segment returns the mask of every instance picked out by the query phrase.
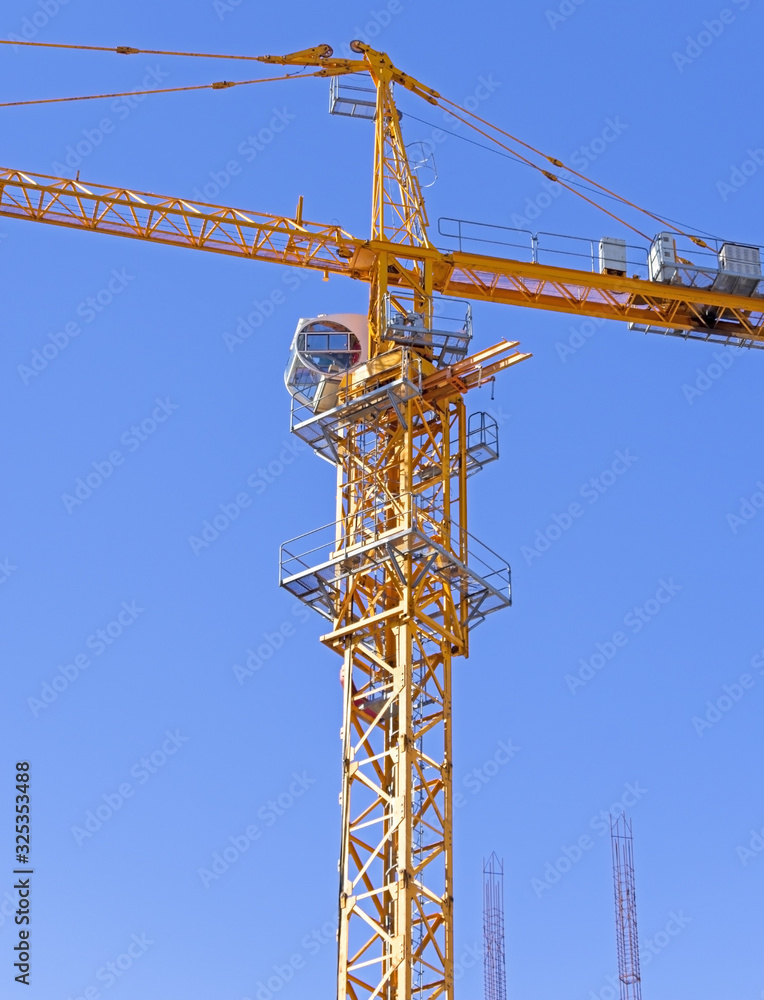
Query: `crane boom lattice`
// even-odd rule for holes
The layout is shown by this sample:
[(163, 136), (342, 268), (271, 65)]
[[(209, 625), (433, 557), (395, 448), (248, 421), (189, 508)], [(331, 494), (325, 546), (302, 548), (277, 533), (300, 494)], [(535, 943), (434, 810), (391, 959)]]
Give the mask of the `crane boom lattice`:
[[(764, 347), (764, 298), (678, 284), (613, 275), (461, 251), (445, 252), (430, 245), (397, 242), (388, 235), (367, 240), (352, 236), (336, 225), (305, 222), (299, 209), (294, 218), (208, 204), (14, 170), (0, 169), (0, 216), (233, 256), (246, 259), (314, 269), (326, 275), (339, 274), (372, 284), (372, 299), (382, 301), (374, 284), (383, 267), (385, 287), (416, 288), (427, 273), (431, 291), (446, 296), (626, 322), (635, 328), (733, 346)], [(375, 225), (383, 210), (398, 212), (398, 239), (408, 226), (413, 235), (420, 232), (424, 216), (410, 190), (405, 198), (375, 202)], [(393, 144), (378, 160), (389, 186), (394, 169), (401, 170), (401, 153)], [(409, 211), (405, 227), (399, 214)]]

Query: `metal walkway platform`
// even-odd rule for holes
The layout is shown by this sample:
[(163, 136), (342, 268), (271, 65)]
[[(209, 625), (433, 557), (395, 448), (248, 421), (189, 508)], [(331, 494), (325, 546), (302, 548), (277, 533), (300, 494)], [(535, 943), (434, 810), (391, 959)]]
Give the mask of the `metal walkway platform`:
[[(391, 583), (399, 591), (407, 579), (414, 590), (427, 578), (435, 577), (449, 594), (455, 605), (464, 607), (464, 621), (471, 629), (492, 612), (511, 605), (511, 571), (508, 563), (467, 532), (467, 561), (461, 561), (439, 537), (437, 528), (414, 496), (409, 512), (396, 513), (389, 508), (370, 511), (356, 517), (329, 524), (284, 543), (280, 553), (280, 585), (332, 622), (341, 607), (350, 579), (364, 576), (369, 586), (380, 588)], [(456, 525), (454, 537), (460, 537)]]

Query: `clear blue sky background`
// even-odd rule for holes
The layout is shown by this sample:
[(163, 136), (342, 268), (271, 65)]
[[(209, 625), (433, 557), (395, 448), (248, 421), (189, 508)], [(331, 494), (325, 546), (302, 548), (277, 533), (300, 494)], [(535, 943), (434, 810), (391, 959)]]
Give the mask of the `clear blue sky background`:
[[(336, 946), (320, 928), (335, 915), (341, 705), (337, 658), (317, 642), (323, 625), (277, 588), (278, 544), (333, 518), (333, 470), (306, 451), (278, 459), (290, 437), (282, 371), (297, 317), (365, 309), (365, 287), (214, 256), (0, 219), (0, 381), (3, 412), (0, 556), (14, 568), (1, 585), (3, 850), (0, 854), (0, 903), (12, 887), (12, 770), (17, 758), (32, 761), (34, 830), (33, 986), (13, 984), (10, 919), (0, 925), (0, 995), (52, 1000), (82, 997), (88, 988), (114, 1000), (269, 1000), (262, 984), (298, 955), (292, 978), (271, 979), (283, 999), (333, 996)], [(483, 624), (455, 674), (457, 968), (459, 997), (482, 995), (480, 859), (494, 849), (505, 858), (509, 993), (518, 1000), (610, 1000), (616, 966), (609, 847), (598, 813), (632, 802), (645, 996), (757, 1000), (764, 995), (764, 852), (738, 853), (764, 825), (764, 676), (751, 662), (762, 649), (764, 514), (743, 505), (764, 480), (762, 355), (751, 350), (718, 367), (713, 346), (630, 332), (621, 323), (587, 327), (564, 316), (478, 305), (475, 346), (515, 337), (535, 356), (469, 402), (500, 415), (502, 460), (472, 481), (471, 530), (514, 563), (515, 606)], [(406, 70), (458, 102), (491, 89), (480, 107), (485, 116), (560, 158), (584, 157), (587, 175), (657, 211), (738, 242), (763, 242), (764, 167), (734, 174), (764, 143), (759, 113), (762, 2), (705, 2), (524, 2), (281, 3), (123, 0), (4, 0), (0, 37), (31, 27), (40, 41), (255, 54), (346, 42), (363, 33)], [(209, 201), (290, 215), (302, 193), (307, 217), (368, 233), (372, 133), (369, 125), (328, 116), (326, 81), (153, 97), (129, 110), (110, 101), (2, 110), (2, 165), (50, 174), (107, 117), (114, 127), (75, 164), (83, 179), (191, 198), (208, 185)], [(240, 63), (2, 48), (0, 63), (3, 101), (139, 89), (152, 74), (169, 87), (256, 75)], [(430, 214), (504, 224), (544, 203), (538, 175), (450, 136), (437, 150), (438, 182), (427, 191)], [(626, 231), (565, 195), (541, 211), (532, 228), (596, 238)], [(195, 555), (188, 539), (243, 490), (253, 501), (214, 543)], [(69, 511), (62, 497), (116, 449), (125, 459), (92, 495)], [(443, 122), (439, 112), (404, 95), (406, 139), (424, 140)], [(38, 375), (22, 378), (19, 368), (72, 321), (82, 330)], [(260, 834), (220, 877), (205, 884), (198, 873), (254, 824)], [(232, 667), (281, 628), (288, 637), (260, 669), (239, 684)], [(271, 317), (232, 351), (223, 340), (258, 303), (277, 301)], [(81, 653), (91, 664), (44, 709), (29, 705)], [(580, 490), (613, 464), (618, 450), (636, 459), (594, 504)], [(585, 512), (536, 559), (526, 550), (575, 501)], [(753, 684), (700, 735), (694, 722), (747, 672)], [(566, 682), (620, 631), (627, 641), (583, 686)], [(125, 602), (142, 609), (103, 652), (90, 637), (115, 620)], [(89, 837), (76, 830), (127, 782), (132, 793)], [(276, 115), (287, 124), (254, 158), (241, 147)], [(151, 416), (159, 400), (169, 400), (165, 420), (141, 442), (128, 429)], [(113, 982), (104, 971), (133, 941), (133, 963)], [(81, 304), (110, 285), (114, 301), (93, 316)], [(522, 749), (497, 767), (502, 741)], [(663, 580), (675, 591), (666, 604), (654, 602)], [(271, 483), (246, 482), (271, 463)]]

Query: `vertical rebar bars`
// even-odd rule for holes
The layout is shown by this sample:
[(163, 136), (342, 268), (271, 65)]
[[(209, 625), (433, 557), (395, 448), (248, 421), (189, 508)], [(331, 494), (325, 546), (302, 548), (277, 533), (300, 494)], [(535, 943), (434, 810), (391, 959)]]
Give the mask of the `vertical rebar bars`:
[(483, 903), (484, 967), (484, 1000), (506, 1000), (507, 995), (506, 978), (504, 924), (503, 863), (493, 851), (487, 861), (483, 861)]
[(619, 979), (620, 983), (620, 1000), (641, 1000), (641, 983), (635, 890), (632, 824), (624, 813), (611, 818), (611, 840), (612, 850)]

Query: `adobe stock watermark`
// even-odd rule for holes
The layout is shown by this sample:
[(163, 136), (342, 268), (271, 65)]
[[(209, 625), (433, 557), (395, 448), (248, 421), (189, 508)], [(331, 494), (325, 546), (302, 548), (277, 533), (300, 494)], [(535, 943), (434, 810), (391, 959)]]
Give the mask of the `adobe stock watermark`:
[[(390, 25), (394, 17), (403, 12), (405, 8), (404, 0), (388, 0), (383, 4), (370, 10), (365, 15), (369, 20), (360, 25), (356, 25), (351, 29), (352, 37), (368, 44)], [(227, 15), (241, 7), (245, 0), (213, 0), (212, 7), (219, 19), (223, 21)], [(335, 53), (335, 58), (357, 59), (359, 54), (352, 51), (348, 43), (343, 43)]]
[(126, 268), (111, 270), (110, 277), (98, 291), (82, 300), (75, 308), (75, 314), (82, 322), (71, 320), (65, 323), (61, 329), (49, 334), (47, 340), (40, 348), (33, 350), (28, 365), (22, 364), (17, 365), (17, 371), (24, 385), (29, 385), (31, 380), (37, 377), (68, 347), (72, 340), (83, 332), (83, 326), (91, 324), (99, 317), (128, 286), (135, 276), (128, 274)]
[[(337, 925), (335, 920), (329, 919), (306, 935), (300, 940), (300, 950), (294, 952), (282, 962), (273, 964), (270, 973), (257, 981), (253, 994), (245, 996), (241, 1000), (271, 1000), (294, 978), (295, 974), (307, 968), (310, 959), (316, 956), (326, 946), (337, 948)], [(456, 982), (460, 979), (471, 969), (482, 965), (483, 955), (482, 946), (476, 941), (462, 949), (455, 958), (453, 977)]]
[[(299, 949), (291, 953), (289, 957), (282, 962), (273, 964), (269, 973), (257, 981), (253, 995), (254, 1000), (269, 1000), (281, 991), (287, 983), (291, 981), (297, 973), (308, 967), (311, 959), (315, 957), (327, 946), (336, 948), (336, 939), (337, 926), (335, 920), (327, 919), (318, 928), (314, 928), (300, 939)], [(249, 995), (242, 1000), (253, 1000)]]
[[(722, 693), (713, 700), (706, 701), (704, 716), (693, 716), (691, 721), (697, 735), (702, 738), (706, 731), (711, 729), (719, 723), (731, 710), (734, 706), (742, 701), (746, 694), (756, 686), (756, 678), (753, 673), (745, 672), (738, 677), (735, 682), (722, 685)], [(750, 666), (760, 677), (764, 677), (764, 649), (753, 656)]]
[(693, 35), (688, 35), (686, 40), (687, 44), (683, 52), (676, 51), (672, 52), (672, 60), (680, 73), (699, 59), (708, 49), (726, 30), (737, 18), (737, 13), (747, 10), (751, 4), (751, 0), (732, 0), (737, 10), (727, 7), (723, 8), (715, 18), (704, 20), (700, 31)]
[(691, 923), (693, 918), (687, 916), (681, 908), (679, 912), (671, 911), (665, 925), (651, 937), (640, 938), (640, 960), (642, 965), (647, 965), (669, 946), (676, 937)]
[(455, 958), (454, 965), (454, 972), (453, 976), (454, 980), (460, 980), (470, 969), (483, 965), (483, 945), (477, 942), (473, 942), (472, 944), (465, 946)]
[[(692, 919), (685, 914), (683, 910), (671, 911), (664, 926), (650, 938), (640, 937), (640, 961), (642, 965), (648, 965), (685, 929)], [(621, 983), (617, 974), (606, 975), (606, 984), (598, 990), (591, 990), (588, 995), (588, 1000), (618, 1000), (621, 990)]]
[[(79, 138), (67, 146), (59, 160), (54, 160), (51, 165), (51, 171), (55, 176), (65, 178), (68, 171), (78, 170), (83, 162), (102, 145), (107, 136), (115, 132), (120, 122), (125, 121), (140, 104), (147, 99), (147, 94), (135, 94), (113, 100), (110, 109), (114, 118), (105, 116), (101, 118), (92, 127), (82, 129)], [(170, 73), (161, 70), (159, 66), (153, 67), (145, 66), (146, 71), (138, 86), (146, 90), (155, 88), (169, 77)]]
[[(231, 500), (218, 505), (218, 512), (203, 522), (199, 533), (188, 537), (189, 544), (195, 556), (219, 539), (222, 534), (252, 505), (253, 497), (248, 491), (241, 490)], [(256, 496), (262, 495), (295, 461), (298, 455), (305, 451), (308, 447), (302, 440), (295, 438), (284, 443), (276, 458), (272, 459), (265, 468), (259, 467), (247, 477), (246, 482)]]
[(555, 346), (558, 356), (562, 363), (566, 363), (568, 358), (585, 346), (606, 321), (601, 318), (593, 317), (584, 321), (577, 326), (569, 326), (570, 335), (566, 343), (556, 342)]
[[(542, 878), (532, 877), (529, 884), (539, 899), (556, 884), (595, 846), (595, 841), (590, 832), (584, 832), (570, 845), (563, 845), (560, 849), (560, 854), (554, 861), (546, 862)], [(638, 780), (625, 785), (624, 791), (618, 800), (607, 808), (599, 810), (590, 820), (587, 828), (601, 837), (610, 833), (610, 818), (634, 807), (649, 791), (641, 787)]]
[[(300, 951), (293, 952), (284, 962), (273, 964), (271, 974), (258, 981), (252, 997), (246, 996), (241, 1000), (270, 1000), (283, 989), (285, 985), (293, 979), (296, 973), (306, 968), (310, 958), (314, 957), (327, 945), (336, 949), (337, 941), (337, 925), (335, 919), (329, 919), (306, 935), (300, 941)], [(456, 982), (471, 969), (482, 965), (483, 959), (482, 945), (478, 941), (464, 947), (455, 957), (453, 977)]]
[(712, 356), (714, 359), (705, 369), (697, 368), (695, 381), (691, 384), (684, 383), (681, 388), (686, 401), (691, 405), (711, 389), (732, 366), (743, 348), (739, 347), (728, 346), (715, 351)]
[(218, 19), (222, 21), (228, 14), (233, 12), (243, 4), (244, 0), (213, 0), (212, 7), (218, 17)]
[[(375, 39), (390, 26), (394, 18), (406, 9), (406, 3), (402, 0), (387, 0), (387, 2), (369, 10), (361, 19), (362, 23), (354, 26), (352, 30), (352, 37), (367, 44), (373, 44)], [(349, 45), (346, 41), (339, 48), (338, 54), (340, 58), (359, 59), (359, 55), (351, 50)]]
[[(109, 452), (106, 458), (93, 461), (91, 470), (83, 476), (76, 479), (72, 493), (63, 493), (60, 498), (68, 514), (72, 514), (74, 510), (81, 506), (110, 478), (116, 469), (124, 464), (126, 455), (121, 451), (116, 449)], [(134, 453), (160, 428), (179, 407), (167, 397), (155, 399), (156, 405), (149, 415), (120, 434), (120, 442), (126, 449), (128, 454)]]
[[(426, 158), (431, 156), (439, 146), (448, 141), (451, 137), (451, 132), (458, 132), (466, 124), (447, 110), (442, 110), (441, 115), (444, 126), (448, 126), (450, 132), (436, 126), (424, 139), (416, 140), (414, 144), (420, 148), (422, 156)], [(501, 85), (501, 81), (495, 80), (492, 73), (485, 76), (480, 76), (477, 83), (471, 92), (462, 99), (461, 104), (467, 110), (473, 112), (492, 96)]]
[(750, 523), (764, 506), (764, 481), (760, 480), (755, 483), (756, 489), (749, 497), (740, 497), (737, 513), (727, 513), (726, 520), (733, 534), (737, 534), (740, 529)]
[[(246, 651), (241, 663), (233, 664), (232, 670), (239, 684), (243, 685), (249, 677), (254, 676), (285, 644), (287, 640), (296, 634), (297, 628), (291, 620), (287, 619), (281, 622), (276, 630), (262, 633), (262, 642), (258, 642), (254, 649), (250, 646)], [(310, 609), (301, 602), (297, 602), (291, 609), (292, 616), (297, 619), (298, 624), (304, 624), (310, 616)]]
[[(18, 33), (11, 32), (6, 36), (8, 40), (18, 42), (36, 40), (43, 29), (47, 27), (51, 20), (56, 17), (62, 8), (68, 4), (71, 0), (37, 0), (36, 8), (32, 14), (23, 18)], [(19, 52), (19, 46), (13, 46), (13, 52)]]
[(564, 23), (578, 11), (586, 0), (563, 0), (555, 10), (547, 9), (545, 13), (545, 17), (552, 30), (556, 30), (559, 24)]
[[(233, 332), (223, 331), (222, 338), (229, 353), (234, 353), (235, 349), (246, 341), (272, 317), (278, 308), (286, 303), (289, 297), (281, 288), (274, 288), (266, 298), (253, 300), (251, 310), (245, 314), (240, 314), (235, 321), (236, 325)], [(281, 281), (290, 294), (296, 291), (311, 277), (313, 272), (309, 269), (297, 268), (286, 271), (281, 277)]]
[(92, 652), (93, 656), (83, 652), (76, 655), (67, 663), (60, 664), (57, 672), (50, 681), (43, 681), (39, 697), (27, 697), (28, 707), (35, 718), (57, 701), (64, 692), (77, 681), (83, 672), (91, 666), (95, 657), (100, 657), (137, 619), (145, 610), (134, 600), (130, 602), (123, 601), (120, 609), (112, 620), (87, 637), (84, 643), (85, 647)]
[[(619, 651), (629, 645), (630, 635), (625, 631), (620, 629), (613, 632), (610, 638), (595, 644), (595, 651), (588, 657), (579, 659), (579, 670), (574, 674), (566, 674), (564, 680), (570, 692), (574, 695), (615, 659)], [(623, 619), (623, 624), (632, 636), (637, 634), (663, 610), (683, 588), (670, 577), (668, 581), (661, 579), (655, 594), (639, 606), (635, 606)]]
[(757, 859), (764, 851), (764, 826), (759, 830), (751, 829), (747, 845), (738, 845), (735, 850), (738, 857), (743, 867), (745, 867), (753, 860)]
[[(573, 525), (578, 520), (585, 515), (587, 508), (578, 502), (572, 502), (562, 514), (552, 514), (550, 523), (544, 528), (536, 530), (533, 545), (522, 545), (521, 551), (527, 566), (531, 566), (535, 559), (541, 558)], [(597, 503), (599, 499), (613, 487), (616, 483), (638, 460), (628, 448), (623, 451), (619, 450), (615, 452), (615, 457), (609, 467), (590, 479), (580, 487), (579, 494), (591, 506)]]
[[(580, 173), (585, 173), (592, 164), (603, 155), (608, 148), (629, 128), (628, 124), (622, 122), (620, 116), (616, 114), (615, 118), (608, 117), (599, 133), (586, 143), (579, 146), (569, 154), (566, 161)], [(526, 198), (522, 212), (514, 212), (511, 216), (512, 227), (531, 231), (540, 217), (565, 190), (560, 184), (545, 177), (540, 183), (542, 189), (535, 196)], [(571, 179), (573, 175), (566, 169), (562, 169), (556, 176), (563, 181)]]
[(17, 893), (14, 897), (10, 891), (6, 890), (0, 898), (0, 930), (5, 925), (6, 919), (9, 919), (11, 924), (15, 923), (14, 917), (18, 915), (16, 912), (19, 906), (19, 898)]
[(109, 989), (116, 985), (133, 966), (156, 942), (148, 937), (147, 931), (140, 934), (135, 933), (131, 935), (130, 943), (125, 947), (125, 951), (121, 953), (114, 959), (107, 962), (96, 971), (95, 976), (99, 986), (89, 986), (75, 996), (71, 995), (66, 1000), (100, 1000), (102, 993), (101, 986), (105, 990)]
[(764, 166), (764, 148), (758, 147), (754, 149), (748, 148), (746, 152), (748, 156), (741, 163), (730, 167), (729, 177), (727, 182), (721, 180), (716, 182), (716, 188), (722, 200), (726, 202), (730, 196), (736, 193)]
[[(286, 107), (272, 109), (272, 115), (267, 124), (250, 134), (237, 145), (237, 153), (244, 159), (245, 163), (251, 163), (298, 117)], [(203, 187), (194, 189), (193, 194), (197, 200), (203, 202), (216, 198), (227, 188), (234, 178), (240, 176), (245, 168), (238, 159), (231, 158), (217, 170), (208, 171), (209, 181), (204, 182)]]
[(317, 780), (308, 776), (306, 770), (300, 773), (292, 772), (292, 782), (276, 798), (267, 800), (265, 804), (259, 808), (256, 815), (261, 824), (250, 824), (240, 833), (229, 836), (227, 845), (213, 854), (208, 868), (200, 867), (197, 872), (204, 888), (207, 889), (224, 874), (247, 852), (252, 845), (261, 839), (264, 829), (274, 826), (284, 814), (290, 810), (294, 805)]
[[(472, 769), (466, 776), (462, 778), (460, 784), (473, 796), (478, 795), (489, 782), (521, 751), (520, 747), (514, 745), (511, 739), (499, 741), (493, 755), (483, 762), (480, 767)], [(469, 801), (465, 793), (455, 789), (453, 800), (455, 808), (461, 808)]]
[[(73, 825), (70, 829), (77, 846), (81, 847), (85, 841), (90, 840), (115, 814), (121, 810), (126, 801), (134, 796), (136, 788), (130, 781), (123, 781), (114, 791), (104, 793), (100, 796), (101, 800), (94, 808), (86, 811), (82, 825)], [(164, 767), (167, 763), (190, 738), (181, 734), (179, 729), (173, 731), (167, 730), (163, 741), (160, 746), (147, 755), (140, 758), (129, 770), (130, 776), (136, 780), (138, 787), (146, 784), (152, 776)]]
[(18, 566), (12, 563), (11, 562), (9, 557), (7, 557), (0, 561), (0, 585), (6, 583), (12, 574), (18, 570)]
[(486, 412), (496, 420), (498, 428), (502, 426), (506, 423), (511, 420), (511, 414), (506, 413), (502, 407), (498, 406), (499, 407), (487, 407)]

